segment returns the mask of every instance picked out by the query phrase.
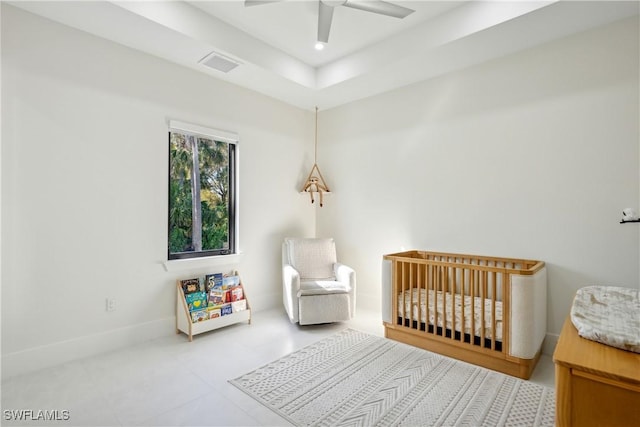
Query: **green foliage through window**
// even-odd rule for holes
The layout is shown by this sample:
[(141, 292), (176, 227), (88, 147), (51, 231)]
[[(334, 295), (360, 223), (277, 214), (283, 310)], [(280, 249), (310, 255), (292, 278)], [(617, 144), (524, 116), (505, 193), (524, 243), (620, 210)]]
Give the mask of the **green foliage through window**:
[(235, 144), (218, 141), (200, 136), (172, 130), (169, 134), (169, 212), (168, 255), (169, 259), (226, 254), (234, 252), (234, 239), (235, 223), (234, 196)]

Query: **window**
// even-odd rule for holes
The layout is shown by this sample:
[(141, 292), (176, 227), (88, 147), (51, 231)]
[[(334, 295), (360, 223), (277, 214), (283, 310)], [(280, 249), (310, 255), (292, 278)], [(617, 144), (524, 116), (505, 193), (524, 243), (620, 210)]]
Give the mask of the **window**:
[(168, 260), (232, 254), (236, 252), (237, 228), (237, 135), (171, 120), (169, 127), (169, 169)]

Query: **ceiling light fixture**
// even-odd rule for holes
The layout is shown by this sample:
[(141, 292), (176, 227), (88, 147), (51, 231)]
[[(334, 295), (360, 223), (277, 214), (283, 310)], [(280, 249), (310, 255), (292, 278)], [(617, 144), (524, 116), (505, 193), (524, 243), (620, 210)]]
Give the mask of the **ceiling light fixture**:
[(314, 46), (316, 50), (320, 51), (324, 49), (324, 43), (320, 42), (316, 42)]

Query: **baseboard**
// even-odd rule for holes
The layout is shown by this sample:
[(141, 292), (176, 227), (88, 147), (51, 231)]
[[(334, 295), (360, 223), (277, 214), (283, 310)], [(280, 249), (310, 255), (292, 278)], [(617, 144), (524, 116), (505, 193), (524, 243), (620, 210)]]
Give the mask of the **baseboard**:
[(559, 339), (559, 334), (555, 334), (547, 333), (544, 340), (543, 339), (542, 350), (542, 354), (548, 355), (549, 356), (553, 356), (557, 343)]
[(36, 347), (12, 353), (5, 354), (1, 356), (2, 380), (80, 359), (138, 344), (142, 342), (175, 333), (175, 316), (169, 317), (109, 331), (102, 333)]

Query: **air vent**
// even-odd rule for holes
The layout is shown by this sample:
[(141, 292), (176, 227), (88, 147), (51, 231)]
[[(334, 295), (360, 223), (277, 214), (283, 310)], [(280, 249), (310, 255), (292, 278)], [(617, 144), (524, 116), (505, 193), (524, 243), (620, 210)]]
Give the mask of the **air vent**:
[(208, 67), (222, 72), (227, 73), (235, 68), (240, 64), (235, 61), (216, 52), (212, 52), (201, 60), (200, 59), (200, 63)]

